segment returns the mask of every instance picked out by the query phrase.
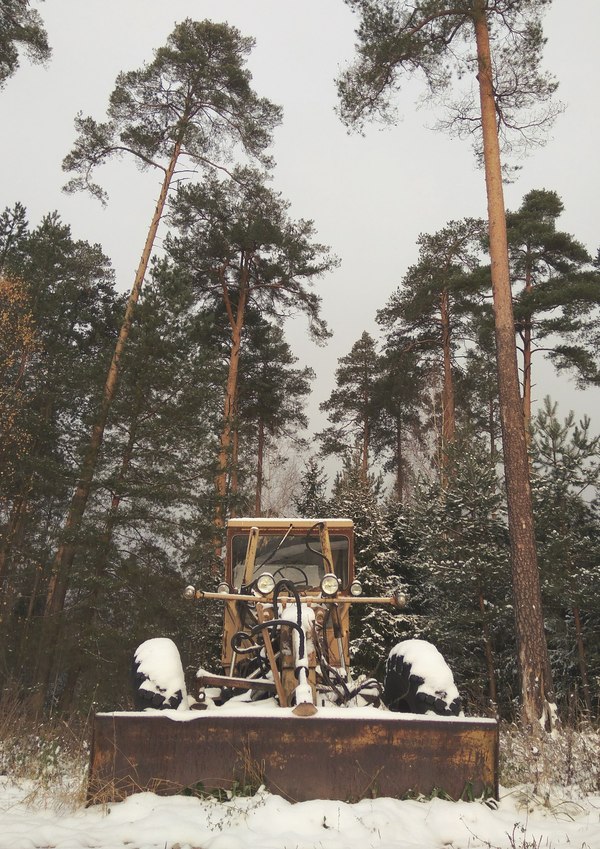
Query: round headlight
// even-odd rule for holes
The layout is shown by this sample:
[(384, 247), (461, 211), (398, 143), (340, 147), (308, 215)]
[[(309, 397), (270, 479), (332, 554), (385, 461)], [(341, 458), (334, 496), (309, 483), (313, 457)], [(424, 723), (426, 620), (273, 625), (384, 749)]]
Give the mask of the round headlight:
[(362, 587), (361, 583), (357, 580), (352, 582), (350, 589), (350, 594), (355, 597), (361, 596), (362, 592)]
[(264, 573), (260, 575), (256, 582), (256, 587), (262, 595), (269, 595), (273, 590), (275, 586), (275, 580), (272, 574), (268, 573)]
[(324, 576), (321, 582), (321, 590), (323, 595), (330, 596), (334, 596), (338, 592), (339, 586), (339, 581), (336, 575), (331, 573)]
[(217, 588), (217, 592), (221, 594), (226, 594), (230, 592), (230, 588), (228, 583), (226, 582), (220, 582)]
[(196, 592), (194, 587), (190, 585), (189, 585), (184, 589), (183, 594), (184, 598), (190, 600), (195, 598), (195, 592)]

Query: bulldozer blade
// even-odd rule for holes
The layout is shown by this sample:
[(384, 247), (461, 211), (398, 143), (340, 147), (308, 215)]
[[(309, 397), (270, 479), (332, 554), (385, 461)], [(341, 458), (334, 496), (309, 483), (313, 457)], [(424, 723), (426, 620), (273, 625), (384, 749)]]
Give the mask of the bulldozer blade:
[(291, 801), (330, 799), (353, 801), (380, 796), (401, 797), (442, 793), (453, 799), (467, 799), (498, 795), (498, 727), (495, 720), (424, 717), (380, 712), (372, 718), (348, 714), (340, 718), (320, 709), (315, 716), (298, 718), (285, 708), (280, 713), (255, 716), (205, 711), (190, 718), (185, 714), (100, 714), (95, 717), (87, 803), (117, 801), (137, 791), (152, 791), (164, 795), (188, 791), (203, 794), (219, 790), (247, 793), (261, 786)]

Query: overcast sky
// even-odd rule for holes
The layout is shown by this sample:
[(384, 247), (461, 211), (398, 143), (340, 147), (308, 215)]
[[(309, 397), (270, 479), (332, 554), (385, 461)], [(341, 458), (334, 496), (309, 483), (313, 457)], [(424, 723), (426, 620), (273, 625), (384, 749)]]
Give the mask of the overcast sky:
[[(66, 196), (60, 191), (65, 179), (60, 163), (74, 141), (73, 118), (79, 110), (102, 121), (117, 72), (141, 67), (182, 18), (226, 20), (257, 40), (249, 63), (257, 92), (284, 107), (284, 121), (276, 133), (272, 152), (277, 163), (274, 184), (291, 203), (292, 216), (314, 219), (319, 236), (341, 259), (341, 267), (318, 284), (325, 315), (336, 335), (323, 350), (305, 339), (305, 324), (295, 323), (287, 335), (302, 365), (311, 365), (318, 374), (310, 410), (316, 428), (323, 426), (314, 413), (332, 389), (337, 358), (347, 353), (364, 329), (376, 334), (375, 317), (417, 256), (416, 239), (421, 232), (433, 233), (451, 219), (486, 215), (484, 174), (477, 170), (469, 144), (429, 129), (436, 116), (415, 106), (422, 88), (416, 81), (406, 86), (399, 100), (400, 123), (392, 129), (369, 128), (365, 137), (348, 134), (335, 114), (336, 98), (334, 79), (353, 57), (355, 18), (342, 0), (55, 0), (33, 4), (43, 15), (54, 56), (45, 68), (24, 62), (0, 94), (0, 208), (22, 201), (34, 226), (45, 212), (57, 209), (76, 237), (100, 243), (114, 264), (119, 289), (129, 290), (156, 197), (159, 175), (138, 172), (131, 161), (112, 164), (98, 172), (99, 181), (110, 193), (106, 210), (88, 196)], [(594, 254), (600, 245), (600, 203), (599, 166), (600, 113), (597, 91), (600, 80), (600, 0), (555, 0), (545, 18), (546, 66), (560, 80), (559, 97), (566, 106), (544, 147), (523, 160), (519, 178), (505, 189), (508, 208), (517, 208), (524, 194), (534, 187), (556, 190), (566, 206), (558, 225), (576, 236)], [(583, 397), (564, 384), (560, 392), (565, 414), (570, 406), (593, 415), (599, 396), (596, 390)], [(559, 393), (551, 372), (534, 371), (537, 397)]]

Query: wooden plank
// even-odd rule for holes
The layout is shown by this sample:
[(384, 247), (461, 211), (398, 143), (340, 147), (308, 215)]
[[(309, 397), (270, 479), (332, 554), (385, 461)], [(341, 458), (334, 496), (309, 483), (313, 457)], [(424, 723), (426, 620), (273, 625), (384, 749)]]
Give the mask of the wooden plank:
[(202, 674), (196, 678), (200, 687), (224, 687), (236, 689), (243, 689), (262, 690), (275, 693), (276, 689), (274, 682), (264, 679), (253, 679), (222, 675)]
[(335, 572), (331, 547), (327, 525), (325, 522), (319, 522), (319, 532), (321, 547), (321, 551), (324, 557), (326, 566), (326, 571)]
[[(262, 632), (263, 641), (269, 662), (280, 706), (285, 707), (288, 705), (286, 693), (283, 686), (271, 640), (270, 634), (268, 628), (264, 628)], [(257, 604), (256, 609), (259, 622), (263, 623), (266, 619), (264, 607), (262, 604)]]
[(247, 585), (251, 582), (253, 575), (257, 547), (258, 543), (259, 531), (257, 527), (252, 527), (249, 534), (245, 562), (243, 584)]

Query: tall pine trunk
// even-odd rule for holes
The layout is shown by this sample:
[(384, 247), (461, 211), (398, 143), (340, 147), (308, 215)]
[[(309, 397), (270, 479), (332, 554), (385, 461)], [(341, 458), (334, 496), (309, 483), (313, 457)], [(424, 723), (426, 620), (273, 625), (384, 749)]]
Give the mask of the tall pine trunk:
[(400, 416), (396, 416), (395, 422), (396, 438), (396, 493), (399, 505), (402, 505), (404, 496), (404, 480), (403, 457), (403, 436), (402, 421)]
[[(224, 402), (223, 423), (220, 436), (216, 478), (215, 482), (217, 498), (214, 523), (217, 529), (224, 527), (228, 472), (232, 459), (232, 438), (238, 382), (240, 357), (248, 294), (248, 257), (242, 257), (240, 265), (240, 282), (235, 312), (228, 290), (225, 266), (221, 271), (221, 284), (225, 306), (231, 330), (231, 346)], [(220, 541), (216, 547), (220, 549)]]
[(363, 480), (366, 481), (368, 477), (369, 461), (370, 431), (370, 421), (368, 415), (365, 415), (363, 422), (363, 428), (361, 452), (361, 475)]
[(551, 720), (547, 705), (555, 700), (545, 637), (540, 584), (534, 530), (530, 481), (523, 412), (519, 388), (514, 320), (512, 306), (505, 211), (488, 27), (484, 0), (474, 0), (474, 20), (478, 62), (478, 71), (488, 212), (499, 396), (507, 497), (514, 606), (523, 720), (534, 728), (541, 721), (547, 725)]
[(487, 616), (483, 591), (480, 586), (478, 594), (478, 599), (481, 617), (482, 627), (482, 633), (488, 680), (488, 691), (490, 706), (495, 708), (497, 704), (497, 689), (495, 668), (491, 637), (487, 621)]
[(133, 284), (105, 382), (101, 403), (98, 411), (80, 473), (80, 477), (73, 495), (62, 532), (62, 539), (53, 561), (47, 594), (39, 656), (37, 677), (40, 687), (40, 697), (43, 698), (47, 690), (60, 631), (60, 618), (64, 605), (77, 545), (77, 538), (82, 522), (95, 473), (108, 416), (116, 390), (121, 360), (127, 342), (159, 224), (163, 214), (169, 190), (181, 150), (181, 143), (179, 139), (175, 144), (168, 164)]
[(579, 669), (582, 683), (582, 691), (585, 707), (589, 717), (592, 711), (592, 702), (587, 668), (586, 655), (581, 621), (580, 610), (578, 606), (574, 606), (572, 610), (574, 618)]
[[(532, 324), (531, 315), (526, 315), (523, 320), (523, 410), (525, 425), (525, 433), (527, 444), (530, 445), (531, 408), (532, 400), (532, 379), (531, 375), (532, 347)], [(531, 259), (528, 251), (526, 259), (525, 288), (525, 292), (530, 292), (532, 287), (532, 278)]]
[(260, 417), (258, 424), (257, 460), (256, 482), (254, 515), (259, 518), (262, 514), (262, 498), (263, 476), (265, 436), (264, 420)]
[(451, 355), (451, 337), (449, 295), (447, 288), (441, 292), (440, 306), (442, 347), (443, 357), (443, 377), (442, 400), (442, 430), (443, 450), (444, 454), (448, 446), (453, 441), (455, 434), (455, 407)]

